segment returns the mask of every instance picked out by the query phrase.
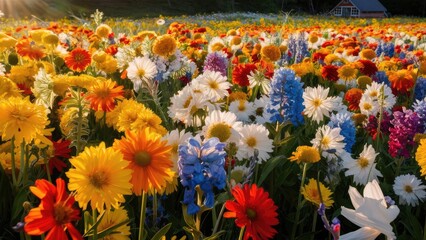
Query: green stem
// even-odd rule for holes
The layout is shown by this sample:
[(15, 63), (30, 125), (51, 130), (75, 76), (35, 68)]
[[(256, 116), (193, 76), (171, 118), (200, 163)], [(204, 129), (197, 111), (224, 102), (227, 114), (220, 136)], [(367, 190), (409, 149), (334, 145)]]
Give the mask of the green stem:
[(238, 240), (242, 240), (244, 235), (245, 227), (245, 226), (241, 228), (240, 231)]
[(317, 217), (318, 215), (315, 211), (314, 213), (313, 219), (312, 232), (313, 234), (311, 239), (314, 240), (315, 238), (315, 233), (316, 229)]
[(297, 206), (296, 215), (295, 221), (292, 229), (291, 240), (293, 240), (295, 239), (296, 231), (297, 229), (300, 216), (300, 212), (302, 205), (301, 207), (302, 196), (301, 192), (302, 192), (304, 181), (306, 176), (307, 164), (308, 163), (304, 163), (303, 169), (301, 183), (298, 198), (298, 202)]
[(14, 142), (15, 138), (13, 137), (12, 136), (11, 143), (11, 160), (12, 174), (12, 178), (13, 186), (16, 187), (17, 187), (16, 171), (15, 160), (15, 153), (14, 151), (15, 147)]
[(27, 166), (25, 160), (25, 140), (23, 140), (20, 145), (20, 173), (18, 177), (18, 183), (20, 183), (25, 184), (25, 176), (27, 173)]
[(41, 236), (41, 240), (45, 240), (45, 234), (43, 234), (45, 233), (41, 234), (40, 238)]
[(396, 160), (397, 168), (395, 172), (395, 176), (399, 176), (402, 164), (402, 163), (404, 160), (402, 157), (397, 159)]
[(144, 191), (143, 190), (142, 197), (140, 213), (140, 219), (139, 230), (139, 234), (138, 238), (139, 240), (143, 240), (144, 238), (144, 226), (146, 209), (147, 199), (148, 197), (146, 192)]
[(425, 222), (423, 230), (424, 234), (423, 235), (423, 240), (426, 240), (426, 215), (425, 217)]
[(218, 229), (220, 221), (223, 215), (225, 208), (225, 204), (223, 204), (220, 212), (217, 218), (216, 223), (214, 226), (213, 232), (212, 235), (216, 233)]
[[(201, 210), (197, 212), (196, 217), (196, 231), (197, 229), (200, 233), (201, 231), (200, 232), (201, 219)], [(202, 202), (202, 198), (201, 194), (197, 191), (197, 205), (200, 206), (201, 206)]]
[[(94, 209), (92, 209), (93, 225), (95, 225), (97, 221), (97, 211), (95, 207)], [(93, 238), (92, 238), (93, 240), (97, 240), (98, 236), (97, 235), (97, 226), (94, 226), (93, 231)]]
[(153, 198), (153, 228), (157, 227), (156, 226), (156, 222), (158, 213), (157, 209), (158, 209), (157, 197), (157, 193), (155, 189), (154, 191)]
[(47, 177), (49, 182), (53, 182), (52, 181), (49, 169), (49, 164), (48, 160), (45, 164)]

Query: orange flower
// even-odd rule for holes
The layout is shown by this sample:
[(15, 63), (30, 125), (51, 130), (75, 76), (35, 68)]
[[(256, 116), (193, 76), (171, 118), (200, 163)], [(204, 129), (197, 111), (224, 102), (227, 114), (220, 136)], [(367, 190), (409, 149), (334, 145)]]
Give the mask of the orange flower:
[(56, 181), (56, 187), (51, 183), (44, 179), (36, 180), (35, 187), (30, 187), (31, 192), (41, 200), (40, 205), (36, 208), (32, 208), (25, 218), (25, 225), (24, 229), (27, 234), (32, 235), (40, 235), (50, 230), (45, 239), (48, 240), (67, 240), (69, 236), (64, 232), (67, 230), (73, 239), (83, 239), (81, 235), (71, 222), (76, 221), (80, 219), (78, 209), (73, 208), (74, 201), (74, 197), (67, 194), (65, 190), (65, 183), (63, 179), (59, 178)]
[(79, 72), (81, 72), (85, 70), (91, 63), (91, 57), (90, 53), (86, 50), (78, 47), (71, 51), (64, 59), (67, 66), (69, 68), (74, 71)]
[(161, 135), (158, 134), (149, 130), (149, 128), (145, 128), (145, 129), (136, 133), (126, 131), (125, 137), (115, 141), (112, 148), (121, 151), (125, 160), (130, 162), (128, 168), (133, 170), (131, 181), (133, 185), (133, 192), (137, 195), (141, 195), (142, 191), (149, 192), (152, 188), (160, 192), (166, 187), (167, 181), (170, 177), (168, 170), (173, 167), (173, 163), (171, 160), (171, 154), (172, 146), (167, 145), (167, 141), (161, 140)]
[(271, 226), (279, 224), (277, 216), (277, 207), (264, 189), (256, 186), (256, 183), (250, 186), (246, 184), (242, 190), (238, 185), (232, 189), (232, 194), (235, 199), (234, 201), (228, 200), (225, 204), (226, 209), (230, 211), (224, 213), (224, 218), (236, 218), (235, 223), (239, 228), (245, 227), (244, 240), (250, 239), (250, 236), (253, 240), (270, 239), (278, 232)]
[(90, 107), (96, 111), (101, 110), (105, 112), (109, 112), (113, 110), (115, 106), (115, 100), (124, 98), (124, 93), (123, 86), (118, 86), (114, 81), (110, 80), (103, 81), (98, 79), (89, 89), (89, 91), (85, 98), (90, 102)]
[(326, 65), (321, 68), (321, 74), (323, 78), (333, 82), (337, 82), (335, 81), (339, 80), (338, 71), (338, 67), (333, 65)]
[(360, 100), (362, 96), (363, 92), (361, 89), (357, 88), (352, 88), (347, 91), (344, 97), (344, 98), (349, 104), (349, 108), (351, 111), (355, 111), (359, 110), (359, 106)]
[(42, 59), (45, 55), (44, 48), (40, 46), (37, 45), (33, 42), (28, 39), (21, 39), (16, 45), (16, 51), (19, 55), (23, 57), (27, 57), (32, 60), (38, 60)]
[(406, 93), (411, 90), (415, 83), (414, 79), (411, 73), (411, 71), (404, 69), (403, 70), (393, 71), (389, 71), (388, 73), (388, 77), (391, 84), (391, 87), (394, 93)]

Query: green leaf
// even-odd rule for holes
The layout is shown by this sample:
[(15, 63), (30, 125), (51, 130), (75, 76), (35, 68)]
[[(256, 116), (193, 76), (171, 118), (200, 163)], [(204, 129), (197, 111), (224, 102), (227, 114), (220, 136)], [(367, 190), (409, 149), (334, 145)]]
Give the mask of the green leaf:
[(202, 239), (205, 240), (215, 240), (220, 239), (218, 238), (227, 232), (223, 230), (220, 231), (208, 237)]
[(272, 171), (279, 166), (285, 162), (284, 160), (286, 157), (282, 155), (280, 155), (270, 159), (270, 160), (266, 162), (261, 175), (259, 179), (257, 184), (260, 186)]
[(111, 234), (117, 233), (121, 233), (118, 231), (113, 231), (120, 227), (129, 223), (130, 221), (131, 220), (127, 219), (115, 225), (109, 227), (103, 230), (98, 232), (98, 238), (103, 238)]
[(423, 228), (416, 217), (411, 213), (409, 209), (405, 208), (402, 212), (401, 210), (401, 222), (405, 227), (413, 238), (414, 239), (422, 239), (423, 237)]
[(173, 223), (170, 223), (168, 224), (159, 230), (151, 239), (152, 240), (161, 240), (162, 237), (166, 235), (166, 234), (169, 230), (172, 224)]
[[(0, 221), (1, 226), (4, 224), (9, 223), (10, 211), (12, 205), (12, 201), (13, 199), (9, 197), (1, 197), (0, 200), (0, 212), (2, 213), (2, 217)], [(10, 181), (5, 172), (3, 168), (0, 163), (0, 196), (9, 196), (12, 191)]]
[(27, 185), (20, 187), (20, 188), (15, 197), (13, 203), (12, 208), (12, 212), (11, 219), (13, 223), (15, 223), (19, 221), (24, 210), (23, 205), (24, 202), (27, 201), (27, 197), (29, 194), (29, 188), (30, 184), (27, 184)]
[(188, 214), (187, 211), (187, 206), (183, 204), (182, 205), (182, 209), (185, 222), (187, 225), (188, 226), (193, 229), (196, 229), (194, 217), (193, 216)]
[(103, 218), (105, 214), (105, 211), (103, 211), (94, 225), (92, 226), (91, 227), (88, 231), (84, 233), (83, 237), (85, 237), (93, 235), (94, 229), (97, 228), (98, 224), (99, 225)]

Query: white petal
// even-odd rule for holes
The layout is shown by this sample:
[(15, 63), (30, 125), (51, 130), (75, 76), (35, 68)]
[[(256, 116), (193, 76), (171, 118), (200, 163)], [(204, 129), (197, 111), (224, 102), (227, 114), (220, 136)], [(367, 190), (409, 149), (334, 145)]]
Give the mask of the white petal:
[(351, 186), (350, 186), (348, 191), (349, 193), (352, 204), (356, 210), (359, 206), (363, 204), (364, 200), (364, 199), (360, 194), (357, 189)]
[(376, 179), (371, 182), (367, 183), (367, 185), (365, 186), (363, 194), (365, 198), (370, 198), (378, 200), (380, 200), (382, 205), (385, 207), (387, 207), (386, 201), (385, 201), (383, 193)]
[(339, 240), (361, 240), (359, 239), (366, 240), (374, 240), (380, 233), (380, 232), (374, 229), (368, 227), (364, 227), (357, 230), (340, 236)]

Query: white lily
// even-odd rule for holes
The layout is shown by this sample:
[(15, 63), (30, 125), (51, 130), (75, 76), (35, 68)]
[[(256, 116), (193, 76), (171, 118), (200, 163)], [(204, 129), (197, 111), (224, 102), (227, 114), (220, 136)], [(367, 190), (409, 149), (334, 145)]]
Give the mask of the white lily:
[(354, 240), (356, 239), (373, 240), (382, 233), (386, 236), (388, 240), (397, 239), (390, 224), (398, 215), (400, 211), (398, 207), (395, 205), (388, 207), (382, 191), (377, 181), (374, 180), (366, 185), (363, 192), (364, 198), (354, 187), (350, 187), (348, 191), (353, 205), (355, 209), (349, 209), (343, 206), (342, 209), (341, 214), (355, 224), (361, 227), (361, 228), (351, 233), (345, 234), (340, 237), (341, 240)]

